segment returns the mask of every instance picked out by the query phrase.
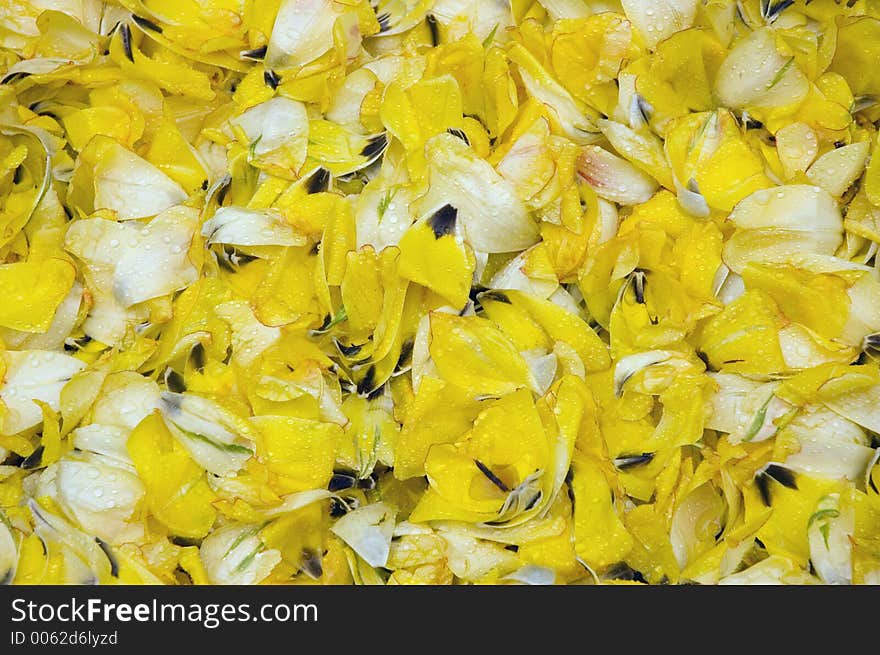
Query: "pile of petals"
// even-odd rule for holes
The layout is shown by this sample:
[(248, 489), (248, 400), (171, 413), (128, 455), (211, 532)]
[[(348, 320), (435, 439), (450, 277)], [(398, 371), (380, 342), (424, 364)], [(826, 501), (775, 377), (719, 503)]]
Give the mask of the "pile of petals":
[(17, 583), (232, 584), (849, 584), (880, 584), (880, 143), (880, 2), (795, 0), (0, 0), (0, 581)]

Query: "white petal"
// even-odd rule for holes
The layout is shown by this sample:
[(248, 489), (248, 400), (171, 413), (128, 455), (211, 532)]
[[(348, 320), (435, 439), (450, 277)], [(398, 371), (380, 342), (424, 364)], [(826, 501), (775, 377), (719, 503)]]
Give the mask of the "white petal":
[(340, 13), (340, 3), (329, 0), (284, 0), (278, 10), (266, 54), (266, 63), (271, 68), (301, 66), (321, 56), (333, 46), (333, 26)]
[(234, 585), (255, 585), (264, 580), (281, 560), (279, 551), (272, 549), (266, 549), (258, 535), (259, 525), (231, 525), (215, 531), (204, 539), (200, 548), (200, 558), (212, 583)]
[(77, 320), (83, 294), (83, 286), (79, 281), (75, 281), (69, 292), (59, 305), (51, 324), (45, 333), (37, 334), (2, 328), (0, 334), (7, 346), (15, 349), (42, 350), (55, 350), (62, 347), (65, 339), (73, 330)]
[(281, 246), (298, 246), (305, 245), (307, 239), (295, 233), (291, 225), (277, 212), (270, 210), (247, 209), (242, 207), (226, 206), (217, 209), (214, 215), (203, 224), (201, 232), (210, 245), (216, 243), (244, 246), (276, 245)]
[(227, 475), (241, 469), (255, 451), (254, 442), (249, 431), (231, 413), (212, 401), (191, 393), (174, 393), (165, 391), (160, 394), (159, 406), (169, 430), (203, 468), (216, 475)]
[(244, 366), (248, 366), (265, 350), (275, 343), (281, 336), (281, 328), (265, 326), (256, 318), (247, 302), (243, 301), (229, 301), (216, 306), (214, 312), (231, 326), (233, 334), (232, 339), (234, 360)]
[(92, 410), (92, 422), (131, 430), (158, 407), (160, 388), (156, 382), (132, 371), (125, 371), (110, 375), (106, 380)]
[(798, 172), (804, 172), (814, 160), (818, 152), (818, 138), (815, 131), (804, 123), (796, 122), (780, 128), (775, 135), (777, 152), (787, 178), (791, 178)]
[(810, 560), (820, 578), (827, 584), (852, 584), (851, 539), (855, 530), (855, 514), (852, 507), (842, 507), (839, 494), (834, 493), (823, 497), (817, 505), (815, 513), (811, 517), (808, 528), (808, 535), (810, 550)]
[(251, 143), (255, 143), (254, 148), (254, 155), (261, 156), (285, 146), (294, 154), (295, 168), (302, 164), (306, 154), (308, 134), (308, 117), (305, 105), (299, 102), (279, 96), (266, 101), (248, 109), (238, 117), (233, 118), (230, 122), (243, 130)]
[(643, 0), (620, 0), (626, 15), (643, 37), (648, 48), (652, 49), (662, 40), (679, 31), (689, 28), (694, 20), (698, 4), (697, 0), (651, 0), (647, 2)]
[(77, 521), (87, 533), (92, 534), (111, 544), (137, 540), (143, 536), (143, 525), (130, 521), (140, 500), (145, 494), (145, 487), (134, 473), (98, 455), (66, 456), (57, 463), (56, 483), (59, 502)]
[(0, 509), (0, 584), (7, 584), (11, 582), (15, 575), (18, 559), (18, 555), (16, 543), (16, 539), (12, 531), (11, 526), (7, 523), (5, 516)]
[(867, 335), (880, 332), (880, 283), (873, 274), (864, 274), (847, 291), (850, 301), (850, 311), (840, 339), (853, 346), (860, 346)]
[(515, 289), (542, 298), (547, 298), (560, 286), (556, 278), (552, 280), (528, 277), (523, 269), (526, 265), (528, 250), (516, 256), (494, 275), (489, 283), (489, 288), (499, 290), (508, 290)]
[(75, 429), (72, 433), (72, 442), (75, 448), (107, 457), (127, 465), (131, 465), (131, 460), (126, 447), (127, 441), (130, 431), (120, 427), (104, 425), (94, 423)]
[(163, 212), (138, 231), (134, 241), (130, 237), (120, 248), (121, 256), (115, 267), (113, 286), (114, 295), (124, 307), (169, 294), (198, 280), (198, 271), (189, 259), (188, 253), (199, 218), (197, 209), (179, 206)]
[(463, 222), (468, 240), (474, 249), (488, 253), (521, 251), (539, 240), (538, 229), (510, 183), (502, 178), (486, 161), (480, 158), (461, 140), (449, 134), (441, 134), (429, 140), (426, 146), (426, 158), (430, 166), (430, 187), (428, 193), (419, 201), (417, 214), (421, 215), (432, 213), (446, 204), (452, 204), (458, 211), (458, 217)]
[(47, 403), (53, 410), (58, 411), (61, 389), (74, 374), (85, 367), (85, 363), (80, 360), (61, 353), (36, 350), (32, 351), (7, 351), (1, 354), (6, 367), (5, 383), (0, 391), (0, 398), (7, 407), (8, 413), (3, 419), (2, 434), (14, 434), (39, 424), (42, 420), (42, 411), (32, 400), (37, 400)]
[(868, 387), (849, 392), (825, 401), (825, 405), (834, 412), (860, 426), (880, 434), (880, 384)]
[(386, 564), (390, 550), (390, 544), (393, 535), (396, 511), (385, 503), (379, 502), (364, 506), (346, 514), (335, 523), (331, 530), (344, 541), (363, 559), (372, 567), (381, 567)]
[(558, 365), (558, 361), (556, 355), (552, 353), (548, 354), (541, 352), (526, 351), (521, 353), (529, 368), (534, 383), (534, 387), (540, 395), (545, 394), (554, 381)]
[(738, 573), (724, 577), (719, 581), (719, 585), (750, 585), (817, 584), (819, 581), (800, 568), (792, 561), (779, 555), (772, 555), (767, 558)]
[(143, 218), (155, 215), (186, 200), (188, 195), (177, 183), (152, 164), (118, 144), (113, 144), (96, 165), (94, 171), (94, 205), (96, 209), (105, 208), (115, 211), (121, 220)]
[(833, 196), (841, 196), (863, 172), (870, 149), (870, 144), (866, 142), (860, 142), (831, 150), (820, 157), (807, 170), (806, 175), (812, 183), (823, 188)]
[(809, 91), (809, 82), (797, 66), (796, 61), (779, 53), (776, 47), (774, 31), (767, 26), (754, 31), (737, 43), (729, 53), (719, 69), (716, 79), (715, 88), (722, 105), (732, 108), (784, 106), (802, 101)]
[(658, 186), (656, 181), (626, 160), (605, 150), (597, 145), (588, 145), (583, 148), (577, 162), (577, 170), (579, 177), (592, 187), (601, 198), (623, 205), (634, 205), (646, 202), (652, 197)]

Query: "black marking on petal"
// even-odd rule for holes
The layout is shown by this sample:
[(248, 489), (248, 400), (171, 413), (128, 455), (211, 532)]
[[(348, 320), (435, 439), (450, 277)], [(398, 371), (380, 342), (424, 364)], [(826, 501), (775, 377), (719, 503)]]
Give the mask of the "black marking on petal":
[(874, 95), (870, 94), (866, 95), (855, 96), (852, 106), (851, 111), (854, 114), (865, 110), (876, 105), (878, 101), (878, 97)]
[(363, 346), (362, 344), (357, 344), (345, 345), (338, 341), (339, 340), (334, 340), (337, 347), (341, 354), (346, 357), (349, 358), (356, 356), (361, 350)]
[(880, 490), (878, 490), (878, 488), (875, 483), (872, 475), (868, 475), (868, 483), (871, 489), (876, 493), (880, 494)]
[(11, 584), (14, 578), (14, 569), (10, 567), (6, 572), (0, 579), (0, 586), (5, 586)]
[(264, 59), (267, 51), (267, 45), (264, 45), (254, 49), (240, 51), (239, 56), (243, 59), (247, 59), (256, 61), (260, 61)]
[(349, 508), (345, 503), (340, 500), (336, 498), (331, 498), (330, 503), (329, 512), (331, 517), (335, 518), (339, 518), (347, 513)]
[(467, 136), (461, 129), (455, 128), (448, 128), (446, 132), (462, 140), (468, 145), (470, 145), (470, 142)]
[(225, 251), (225, 249), (221, 249), (220, 253), (218, 254), (215, 253), (217, 262), (220, 267), (224, 270), (230, 273), (235, 273), (236, 271), (228, 257)]
[(376, 488), (378, 480), (378, 476), (376, 472), (372, 472), (369, 476), (358, 480), (358, 488), (364, 490), (372, 490)]
[(834, 148), (837, 149), (842, 147), (847, 144), (842, 140), (838, 140), (833, 143)]
[(754, 479), (760, 493), (762, 501), (766, 507), (771, 507), (771, 500), (769, 484), (770, 477), (763, 473), (759, 473)]
[(336, 492), (352, 488), (357, 484), (357, 478), (352, 474), (340, 472), (334, 472), (328, 484), (327, 489), (332, 492)]
[(239, 267), (249, 263), (257, 259), (257, 257), (252, 255), (247, 254), (240, 251), (233, 246), (224, 243), (221, 249), (219, 258), (221, 266), (234, 273)]
[(486, 300), (498, 302), (505, 304), (512, 304), (512, 302), (505, 292), (495, 290), (491, 290), (480, 294), (479, 298), (481, 303)]
[(167, 413), (176, 414), (180, 412), (183, 398), (182, 396), (176, 393), (164, 393), (161, 397), (161, 401), (164, 406)]
[(401, 346), (401, 348), (395, 368), (395, 371), (399, 371), (410, 366), (414, 347), (414, 341), (411, 339), (407, 339)]
[(33, 469), (39, 467), (41, 464), (41, 460), (44, 449), (44, 445), (40, 445), (20, 463), (20, 468), (25, 469)]
[(329, 189), (330, 173), (327, 169), (320, 167), (311, 175), (306, 184), (306, 189), (308, 194), (312, 194), (326, 191)]
[(519, 546), (515, 544), (509, 544), (505, 546), (505, 549), (515, 553), (519, 551)]
[(621, 470), (625, 470), (646, 464), (652, 461), (655, 455), (652, 451), (644, 453), (631, 455), (622, 455), (615, 459), (614, 462), (615, 467)]
[(231, 186), (232, 177), (227, 173), (221, 180), (216, 190), (216, 203), (221, 207)]
[(177, 546), (184, 547), (199, 546), (202, 540), (198, 539), (194, 539), (175, 535), (170, 537), (170, 542)]
[(696, 356), (705, 364), (706, 370), (711, 372), (715, 372), (715, 370), (711, 363), (707, 354), (701, 350), (696, 350)]
[(264, 81), (266, 85), (275, 90), (281, 82), (280, 76), (275, 72), (271, 70), (266, 70), (264, 73)]
[(7, 466), (19, 466), (25, 460), (22, 456), (18, 454), (13, 452), (9, 452), (6, 458), (2, 461), (2, 465)]
[(760, 129), (764, 127), (764, 125), (761, 121), (748, 117), (745, 121), (745, 126), (747, 130)]
[(0, 80), (0, 84), (8, 84), (13, 82), (24, 78), (32, 74), (27, 72), (22, 71), (18, 71), (6, 75)]
[(131, 32), (129, 27), (126, 23), (122, 23), (120, 30), (121, 38), (123, 48), (126, 58), (133, 63), (134, 63), (133, 53), (131, 41)]
[(765, 469), (764, 473), (772, 478), (784, 486), (797, 491), (798, 488), (794, 472), (781, 466), (775, 464), (771, 464)]
[(22, 179), (23, 175), (23, 165), (18, 165), (13, 172), (13, 176), (12, 181), (15, 186), (20, 183)]
[(119, 577), (119, 565), (109, 545), (98, 537), (95, 537), (95, 541), (99, 546), (107, 558), (110, 564), (110, 573), (112, 577)]
[(479, 459), (474, 459), (474, 462), (477, 467), (492, 483), (502, 491), (509, 492), (510, 490), (504, 482), (499, 478), (484, 464)]
[(641, 572), (632, 568), (624, 562), (619, 562), (606, 569), (603, 573), (603, 577), (609, 579), (641, 582), (646, 583), (647, 581)]
[(489, 290), (488, 288), (478, 284), (472, 285), (469, 291), (469, 298), (474, 305), (476, 311), (479, 311), (480, 305), (479, 296), (483, 293)]
[(178, 564), (174, 570), (173, 574), (180, 585), (185, 585), (190, 586), (194, 584), (194, 583), (190, 574)]
[(302, 571), (304, 572), (313, 579), (319, 579), (323, 574), (321, 556), (313, 550), (305, 548), (302, 552)]
[(380, 33), (387, 31), (390, 27), (390, 21), (391, 17), (390, 13), (386, 12), (380, 15), (377, 15), (376, 19), (379, 24), (380, 28)]
[(539, 502), (543, 495), (542, 491), (538, 491), (529, 501), (524, 508), (526, 511), (531, 509)]
[(378, 156), (384, 151), (388, 144), (387, 134), (383, 133), (370, 138), (360, 153), (360, 155), (368, 159), (371, 159)]
[(845, 218), (849, 208), (849, 204), (861, 188), (862, 178), (859, 178), (850, 185), (841, 197), (840, 202), (842, 206), (842, 211)]
[(453, 234), (454, 232), (457, 220), (457, 209), (450, 204), (446, 204), (434, 213), (427, 221), (434, 234), (436, 239)]
[(776, 20), (781, 12), (790, 7), (794, 4), (794, 0), (781, 0), (770, 5), (765, 16), (770, 23)]
[(637, 269), (632, 273), (633, 289), (636, 301), (639, 304), (645, 304), (645, 287), (646, 275), (644, 271)]
[(153, 31), (159, 33), (163, 33), (163, 28), (152, 21), (146, 18), (136, 15), (132, 15), (132, 18), (137, 25), (146, 30)]
[(866, 336), (862, 346), (862, 350), (880, 350), (880, 332), (875, 332), (874, 334), (870, 334)]
[(191, 350), (189, 357), (193, 367), (199, 372), (203, 372), (206, 362), (206, 352), (203, 344), (200, 342), (195, 344)]
[(374, 400), (382, 395), (385, 392), (386, 386), (384, 383), (367, 393), (366, 399), (370, 401)]
[(375, 365), (370, 365), (365, 375), (357, 384), (357, 393), (360, 395), (366, 395), (374, 391), (375, 381)]
[(433, 14), (428, 14), (425, 19), (428, 28), (430, 33), (432, 44), (434, 46), (438, 46), (440, 41), (439, 32), (438, 22), (436, 18)]
[(636, 106), (642, 118), (646, 124), (650, 124), (651, 115), (653, 111), (653, 107), (647, 102), (647, 100), (637, 93), (635, 96), (635, 100)]
[[(477, 114), (462, 114), (466, 118), (470, 118), (480, 123), (487, 133), (490, 131), (484, 119)], [(491, 139), (490, 142), (491, 144)]]
[(178, 394), (186, 391), (186, 385), (183, 376), (175, 370), (168, 368), (165, 375), (165, 383), (168, 390)]

